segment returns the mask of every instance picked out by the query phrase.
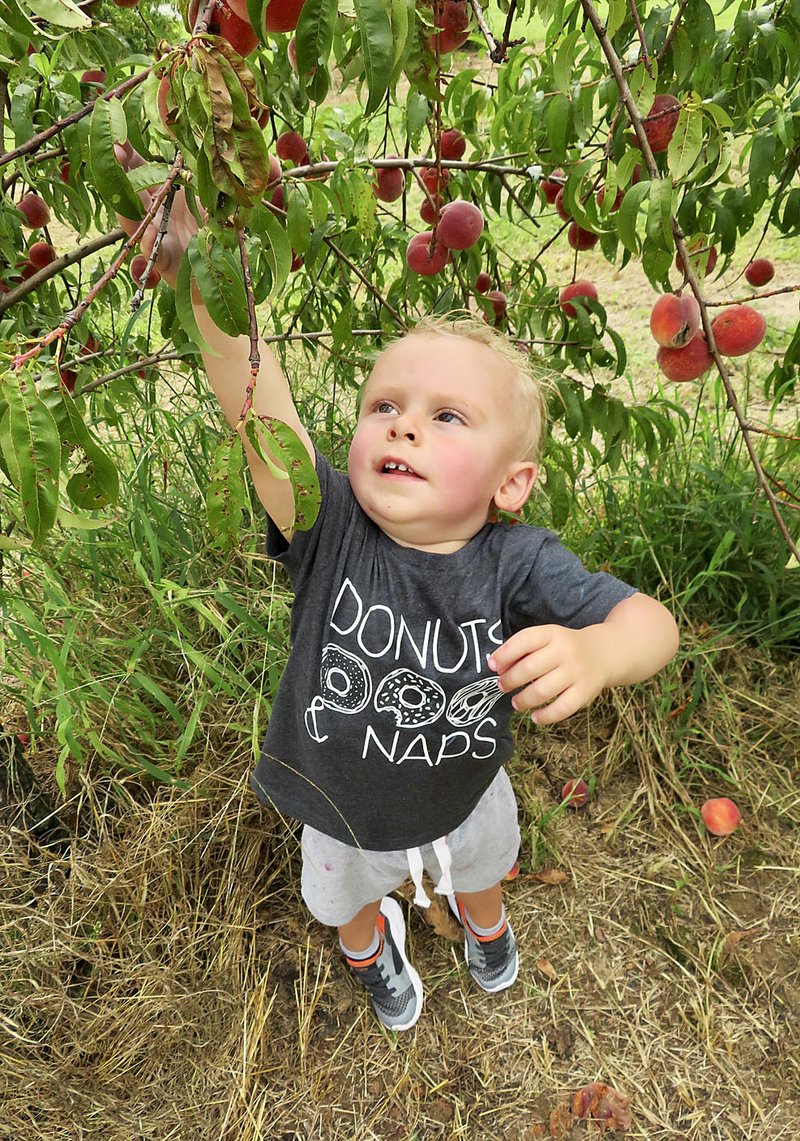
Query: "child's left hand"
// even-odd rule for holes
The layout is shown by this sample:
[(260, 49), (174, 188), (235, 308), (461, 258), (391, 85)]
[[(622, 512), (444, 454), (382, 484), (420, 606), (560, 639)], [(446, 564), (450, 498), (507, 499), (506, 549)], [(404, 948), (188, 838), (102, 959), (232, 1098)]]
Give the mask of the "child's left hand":
[(517, 711), (533, 710), (532, 719), (536, 724), (550, 724), (565, 719), (592, 700), (611, 682), (611, 672), (609, 666), (610, 649), (606, 632), (601, 624), (575, 630), (557, 625), (543, 625), (525, 628), (510, 637), (488, 659), (489, 667), (496, 672), (501, 689), (505, 692), (518, 691), (512, 700)]

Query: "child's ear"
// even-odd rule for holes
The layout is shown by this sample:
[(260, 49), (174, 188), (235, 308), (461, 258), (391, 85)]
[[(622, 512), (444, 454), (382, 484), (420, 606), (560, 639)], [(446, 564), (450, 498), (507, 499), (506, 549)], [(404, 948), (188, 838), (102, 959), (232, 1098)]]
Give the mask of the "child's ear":
[(537, 465), (531, 462), (523, 462), (518, 464), (496, 492), (494, 498), (494, 502), (498, 510), (509, 512), (519, 511), (531, 494), (537, 475)]

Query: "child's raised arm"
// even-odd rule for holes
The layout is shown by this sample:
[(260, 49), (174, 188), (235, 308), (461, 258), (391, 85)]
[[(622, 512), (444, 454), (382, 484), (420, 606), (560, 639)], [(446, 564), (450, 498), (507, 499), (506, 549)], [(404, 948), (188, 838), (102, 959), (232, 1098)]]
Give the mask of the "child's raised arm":
[[(204, 369), (224, 415), (231, 427), (239, 427), (256, 492), (267, 512), (286, 537), (290, 538), (295, 509), (292, 487), (289, 480), (276, 478), (250, 445), (240, 421), (250, 377), (250, 342), (247, 336), (232, 336), (220, 330), (210, 317), (197, 290), (192, 288), (192, 304), (198, 327), (207, 347), (201, 349)], [(260, 338), (259, 349), (261, 363), (253, 399), (253, 410), (257, 416), (271, 416), (286, 423), (302, 441), (313, 461), (315, 455), (312, 441), (297, 412), (288, 382), (277, 359), (268, 346)], [(178, 190), (172, 204), (168, 228), (155, 264), (166, 283), (175, 288), (181, 257), (198, 228), (182, 190)], [(143, 235), (140, 243), (143, 253), (149, 256), (154, 244), (160, 220), (159, 213)], [(143, 161), (137, 153), (117, 145), (115, 151), (119, 160), (127, 167), (137, 166)], [(138, 223), (119, 217), (120, 225), (130, 234)]]

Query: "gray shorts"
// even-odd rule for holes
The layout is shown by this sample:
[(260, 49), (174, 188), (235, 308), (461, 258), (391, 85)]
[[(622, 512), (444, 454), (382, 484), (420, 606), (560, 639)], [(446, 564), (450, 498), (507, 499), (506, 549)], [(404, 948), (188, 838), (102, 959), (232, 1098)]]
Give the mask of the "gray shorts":
[[(350, 921), (362, 908), (401, 886), (410, 876), (409, 850), (371, 851), (348, 845), (304, 825), (301, 844), (303, 858), (301, 884), (302, 896), (312, 915), (322, 924), (340, 926)], [(485, 890), (502, 880), (517, 858), (520, 840), (515, 797), (506, 770), (501, 769), (466, 821), (446, 836), (453, 890), (457, 892), (472, 892)], [(421, 856), (422, 865), (437, 884), (445, 870), (431, 843), (413, 851)]]

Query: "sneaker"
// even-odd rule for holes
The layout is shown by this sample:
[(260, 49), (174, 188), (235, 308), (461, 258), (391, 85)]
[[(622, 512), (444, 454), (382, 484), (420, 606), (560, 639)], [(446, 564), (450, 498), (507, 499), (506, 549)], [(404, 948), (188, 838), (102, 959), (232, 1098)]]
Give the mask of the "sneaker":
[(508, 988), (516, 981), (518, 973), (518, 953), (516, 941), (510, 925), (506, 919), (500, 933), (490, 936), (478, 936), (470, 926), (463, 908), (454, 895), (448, 895), (448, 901), (452, 911), (465, 930), (465, 959), (471, 974), (480, 987), (487, 992), (498, 992)]
[(379, 1020), (389, 1030), (402, 1031), (411, 1028), (419, 1018), (423, 1003), (423, 992), (420, 978), (405, 954), (405, 926), (401, 908), (395, 900), (385, 896), (381, 902), (377, 924), (380, 940), (378, 952), (370, 959), (357, 965), (346, 956), (346, 961), (354, 977), (358, 979), (367, 991)]

